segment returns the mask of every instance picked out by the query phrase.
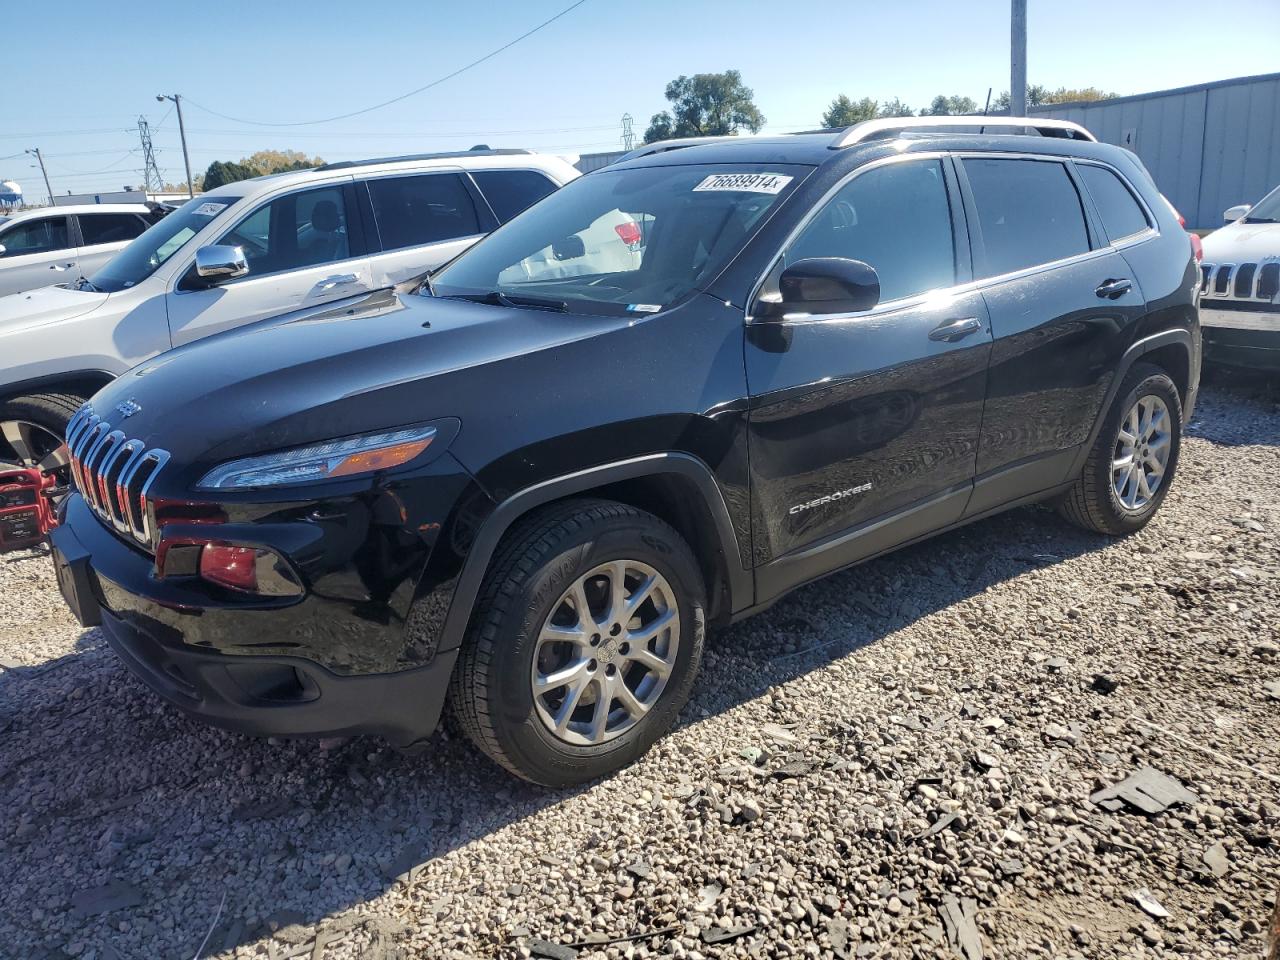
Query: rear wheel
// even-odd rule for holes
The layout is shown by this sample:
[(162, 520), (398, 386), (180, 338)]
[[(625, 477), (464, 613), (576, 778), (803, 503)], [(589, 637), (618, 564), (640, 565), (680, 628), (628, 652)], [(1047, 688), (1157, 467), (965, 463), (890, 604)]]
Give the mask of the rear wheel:
[(1139, 363), (1127, 374), (1091, 450), (1079, 480), (1060, 502), (1060, 512), (1076, 525), (1105, 534), (1120, 535), (1135, 532), (1147, 524), (1162, 502), (1175, 475), (1180, 451), (1182, 409), (1178, 391), (1169, 376), (1161, 368)]
[(64, 494), (70, 482), (69, 459), (64, 440), (67, 423), (85, 399), (75, 395), (50, 393), (16, 397), (0, 403), (0, 469), (37, 467), (45, 475), (53, 474), (56, 481), (56, 495)]
[(660, 519), (625, 505), (604, 501), (574, 501), (552, 509), (521, 524), (508, 539), (488, 573), (452, 682), (449, 701), (452, 716), (473, 743), (511, 772), (541, 785), (562, 786), (591, 780), (634, 761), (669, 728), (687, 700), (701, 660), (704, 630), (704, 589), (696, 560), (680, 536)]

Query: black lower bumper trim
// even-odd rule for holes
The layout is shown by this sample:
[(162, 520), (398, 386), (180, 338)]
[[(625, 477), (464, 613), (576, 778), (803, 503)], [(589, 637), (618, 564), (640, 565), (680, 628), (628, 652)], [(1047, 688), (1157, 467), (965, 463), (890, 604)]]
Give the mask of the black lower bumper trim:
[(103, 608), (102, 626), (109, 643), (131, 670), (159, 695), (191, 716), (223, 728), (254, 735), (313, 736), (379, 735), (400, 746), (428, 737), (438, 725), (457, 651), (439, 653), (429, 665), (398, 673), (341, 677), (306, 659), (274, 656), (233, 656), (196, 650), (155, 637), (144, 625), (127, 621)]

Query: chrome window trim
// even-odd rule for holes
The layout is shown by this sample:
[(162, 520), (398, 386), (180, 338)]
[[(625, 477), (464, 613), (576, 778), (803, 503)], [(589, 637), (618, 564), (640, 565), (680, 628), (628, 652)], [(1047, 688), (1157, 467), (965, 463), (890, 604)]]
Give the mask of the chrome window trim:
[[(1110, 243), (1075, 255), (1001, 274), (970, 280), (950, 287), (938, 288), (908, 297), (881, 303), (870, 310), (852, 313), (800, 314), (785, 316), (781, 322), (787, 324), (873, 317), (923, 303), (928, 300), (961, 296), (997, 284), (1025, 278), (1052, 269), (1083, 262), (1106, 255), (1121, 247), (1144, 241), (1160, 232), (1150, 227), (1150, 236), (1145, 232), (1127, 238), (1120, 244)], [(788, 235), (752, 288), (745, 313), (746, 323), (779, 321), (756, 321), (750, 311), (758, 296), (761, 288), (781, 256), (798, 235), (837, 192), (862, 173), (888, 164), (917, 159), (942, 159), (950, 157), (958, 161), (968, 157), (1025, 160), (1037, 160), (1067, 164), (1076, 161), (1075, 157), (1055, 154), (1027, 153), (1012, 151), (976, 151), (954, 150), (907, 153), (874, 161), (852, 171), (815, 202), (803, 221)], [(1088, 160), (1108, 169), (1115, 169), (1105, 162)], [(1151, 212), (1143, 200), (1144, 212), (1151, 218)], [(1081, 197), (1083, 215), (1088, 223), (1088, 216)]]

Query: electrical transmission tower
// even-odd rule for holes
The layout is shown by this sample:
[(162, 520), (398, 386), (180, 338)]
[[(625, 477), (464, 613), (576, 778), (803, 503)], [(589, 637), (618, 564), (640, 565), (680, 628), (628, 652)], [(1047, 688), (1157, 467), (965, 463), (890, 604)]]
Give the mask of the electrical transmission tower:
[(163, 183), (156, 161), (148, 121), (141, 115), (138, 119), (138, 129), (143, 153), (144, 167), (142, 172), (144, 184), (144, 190), (149, 193), (162, 191)]
[(622, 134), (621, 138), (624, 150), (629, 152), (634, 148), (634, 134), (632, 128), (633, 118), (628, 112), (621, 117), (622, 130)]

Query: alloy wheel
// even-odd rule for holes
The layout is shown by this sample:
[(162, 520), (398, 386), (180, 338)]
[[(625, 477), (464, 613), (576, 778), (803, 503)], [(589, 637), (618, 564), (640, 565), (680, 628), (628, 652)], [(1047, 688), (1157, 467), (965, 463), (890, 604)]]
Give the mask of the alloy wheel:
[(58, 488), (65, 488), (69, 483), (69, 454), (63, 439), (55, 433), (34, 422), (18, 419), (0, 420), (0, 469), (26, 468), (37, 467), (43, 475), (55, 475)]
[(633, 728), (660, 699), (672, 675), (680, 641), (680, 617), (675, 593), (665, 577), (651, 566), (634, 560), (616, 560), (597, 566), (576, 580), (554, 605), (536, 639), (531, 678), (534, 703), (540, 720), (553, 735), (575, 745), (597, 745), (613, 739)]
[(1125, 511), (1137, 513), (1143, 511), (1155, 496), (1165, 476), (1172, 447), (1170, 411), (1164, 401), (1154, 394), (1139, 398), (1123, 418), (1117, 436), (1112, 459), (1112, 485), (1118, 502)]

